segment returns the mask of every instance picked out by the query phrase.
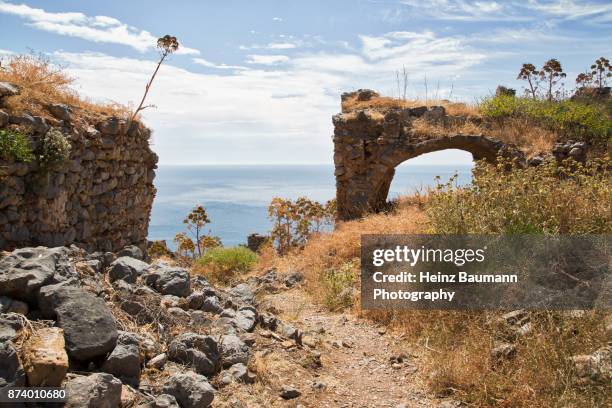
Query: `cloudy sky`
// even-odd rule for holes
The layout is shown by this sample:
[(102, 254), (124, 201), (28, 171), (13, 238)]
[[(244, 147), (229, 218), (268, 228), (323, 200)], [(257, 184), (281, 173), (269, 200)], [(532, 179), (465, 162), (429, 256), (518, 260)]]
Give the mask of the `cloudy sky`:
[[(405, 67), (409, 75), (409, 98), (425, 98), (425, 77), (428, 84), (428, 95), (471, 102), (490, 94), (499, 83), (520, 88), (514, 77), (523, 61), (541, 65), (547, 58), (558, 57), (571, 79), (600, 55), (610, 56), (612, 49), (612, 5), (611, 1), (551, 0), (495, 1), (433, 0), (285, 0), (163, 1), (118, 0), (92, 1), (0, 1), (0, 54), (43, 52), (70, 71), (80, 92), (96, 99), (128, 103), (138, 100), (156, 61), (155, 38), (168, 33), (177, 36), (183, 47), (161, 69), (148, 101), (158, 107), (145, 111), (144, 120), (154, 131), (154, 146), (163, 164), (332, 163), (331, 116), (339, 111), (340, 93), (360, 88), (372, 88), (389, 95), (397, 95), (394, 72)], [(457, 162), (469, 160), (467, 155), (448, 153), (435, 156), (434, 160)]]

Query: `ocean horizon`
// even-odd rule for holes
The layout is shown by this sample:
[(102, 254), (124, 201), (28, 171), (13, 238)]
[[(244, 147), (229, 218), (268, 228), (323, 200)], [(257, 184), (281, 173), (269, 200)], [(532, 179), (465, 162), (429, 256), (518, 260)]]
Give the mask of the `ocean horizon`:
[[(154, 181), (157, 191), (153, 205), (148, 240), (165, 240), (170, 247), (174, 247), (173, 239), (176, 234), (185, 230), (183, 220), (193, 207), (200, 204), (205, 207), (211, 221), (204, 230), (220, 237), (224, 246), (233, 246), (246, 243), (247, 236), (252, 233), (268, 234), (271, 228), (267, 213), (267, 208), (273, 196), (294, 199), (300, 196), (323, 202), (335, 197), (335, 182), (333, 165), (160, 165)], [(399, 166), (390, 189), (389, 199), (435, 185), (435, 177), (440, 176), (444, 182), (457, 172), (459, 184), (471, 182), (471, 164), (433, 165), (414, 164)]]

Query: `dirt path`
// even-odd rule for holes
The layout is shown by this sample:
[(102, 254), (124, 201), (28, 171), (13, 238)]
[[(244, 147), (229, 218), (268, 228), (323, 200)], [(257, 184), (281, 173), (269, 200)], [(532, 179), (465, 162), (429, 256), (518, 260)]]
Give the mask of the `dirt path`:
[[(418, 356), (397, 338), (365, 320), (359, 319), (350, 314), (335, 314), (313, 304), (299, 288), (263, 296), (262, 301), (263, 307), (278, 313), (278, 317), (303, 331), (303, 346), (299, 347), (280, 338), (269, 337), (269, 333), (264, 330), (256, 332), (258, 347), (254, 366), (263, 384), (251, 387), (247, 400), (236, 394), (239, 390), (226, 390), (228, 406), (238, 407), (265, 406), (294, 407), (444, 407), (449, 408), (458, 406), (452, 402), (436, 399), (429, 394), (424, 383), (425, 374), (420, 369)], [(284, 386), (290, 386), (302, 393), (298, 398), (286, 400), (279, 397), (279, 391)]]

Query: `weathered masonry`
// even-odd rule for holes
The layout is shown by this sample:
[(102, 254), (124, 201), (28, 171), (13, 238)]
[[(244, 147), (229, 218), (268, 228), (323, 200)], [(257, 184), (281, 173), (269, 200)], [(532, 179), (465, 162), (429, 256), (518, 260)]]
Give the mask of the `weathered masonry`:
[[(475, 160), (484, 159), (493, 162), (499, 154), (524, 159), (519, 151), (499, 141), (480, 135), (421, 135), (412, 131), (411, 126), (413, 120), (420, 118), (430, 121), (439, 121), (466, 120), (466, 118), (446, 115), (445, 109), (440, 106), (427, 107), (423, 106), (414, 108), (395, 108), (387, 109), (383, 112), (373, 109), (354, 110), (338, 114), (333, 117), (334, 131), (334, 156), (337, 198), (338, 218), (344, 220), (357, 218), (370, 211), (376, 211), (384, 208), (391, 183), (397, 166), (405, 161), (423, 154), (448, 149), (458, 149), (470, 152)], [(342, 94), (343, 101), (349, 98), (355, 98), (359, 101), (365, 101), (378, 95), (369, 89)]]
[[(0, 250), (30, 245), (59, 246), (75, 243), (89, 250), (116, 251), (127, 245), (137, 245), (145, 249), (150, 212), (155, 194), (153, 182), (157, 160), (149, 145), (151, 131), (136, 121), (127, 129), (126, 120), (63, 105), (50, 105), (45, 108), (48, 113), (45, 117), (26, 114), (15, 115), (2, 108), (2, 99), (9, 97), (15, 90), (5, 83), (0, 93), (0, 129), (17, 131), (27, 136), (35, 157), (28, 162), (0, 159)], [(46, 166), (41, 158), (44, 153), (58, 148), (57, 143), (64, 146), (69, 143), (69, 155), (60, 162)]]

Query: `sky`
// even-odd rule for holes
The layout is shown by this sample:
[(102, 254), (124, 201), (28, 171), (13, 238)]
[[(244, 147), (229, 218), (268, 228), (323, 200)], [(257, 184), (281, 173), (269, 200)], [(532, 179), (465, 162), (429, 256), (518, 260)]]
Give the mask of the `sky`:
[[(182, 47), (161, 68), (149, 96), (148, 103), (156, 106), (143, 112), (144, 121), (153, 131), (153, 149), (160, 155), (160, 164), (331, 164), (333, 159), (332, 116), (340, 110), (340, 93), (368, 87), (386, 95), (397, 96), (396, 72), (405, 68), (408, 73), (408, 97), (448, 99), (473, 103), (491, 94), (500, 83), (521, 90), (523, 85), (515, 79), (522, 63), (530, 62), (540, 67), (549, 57), (559, 59), (568, 75), (567, 88), (573, 87), (573, 78), (600, 56), (610, 57), (612, 49), (612, 1), (551, 0), (495, 1), (439, 0), (307, 0), (142, 1), (138, 0), (72, 1), (0, 1), (0, 57), (42, 51), (74, 77), (76, 90), (98, 101), (115, 101), (126, 105), (138, 101), (159, 57), (155, 47), (157, 37), (167, 34), (176, 35)], [(448, 150), (422, 160), (428, 163), (462, 163), (471, 161), (469, 154)]]

